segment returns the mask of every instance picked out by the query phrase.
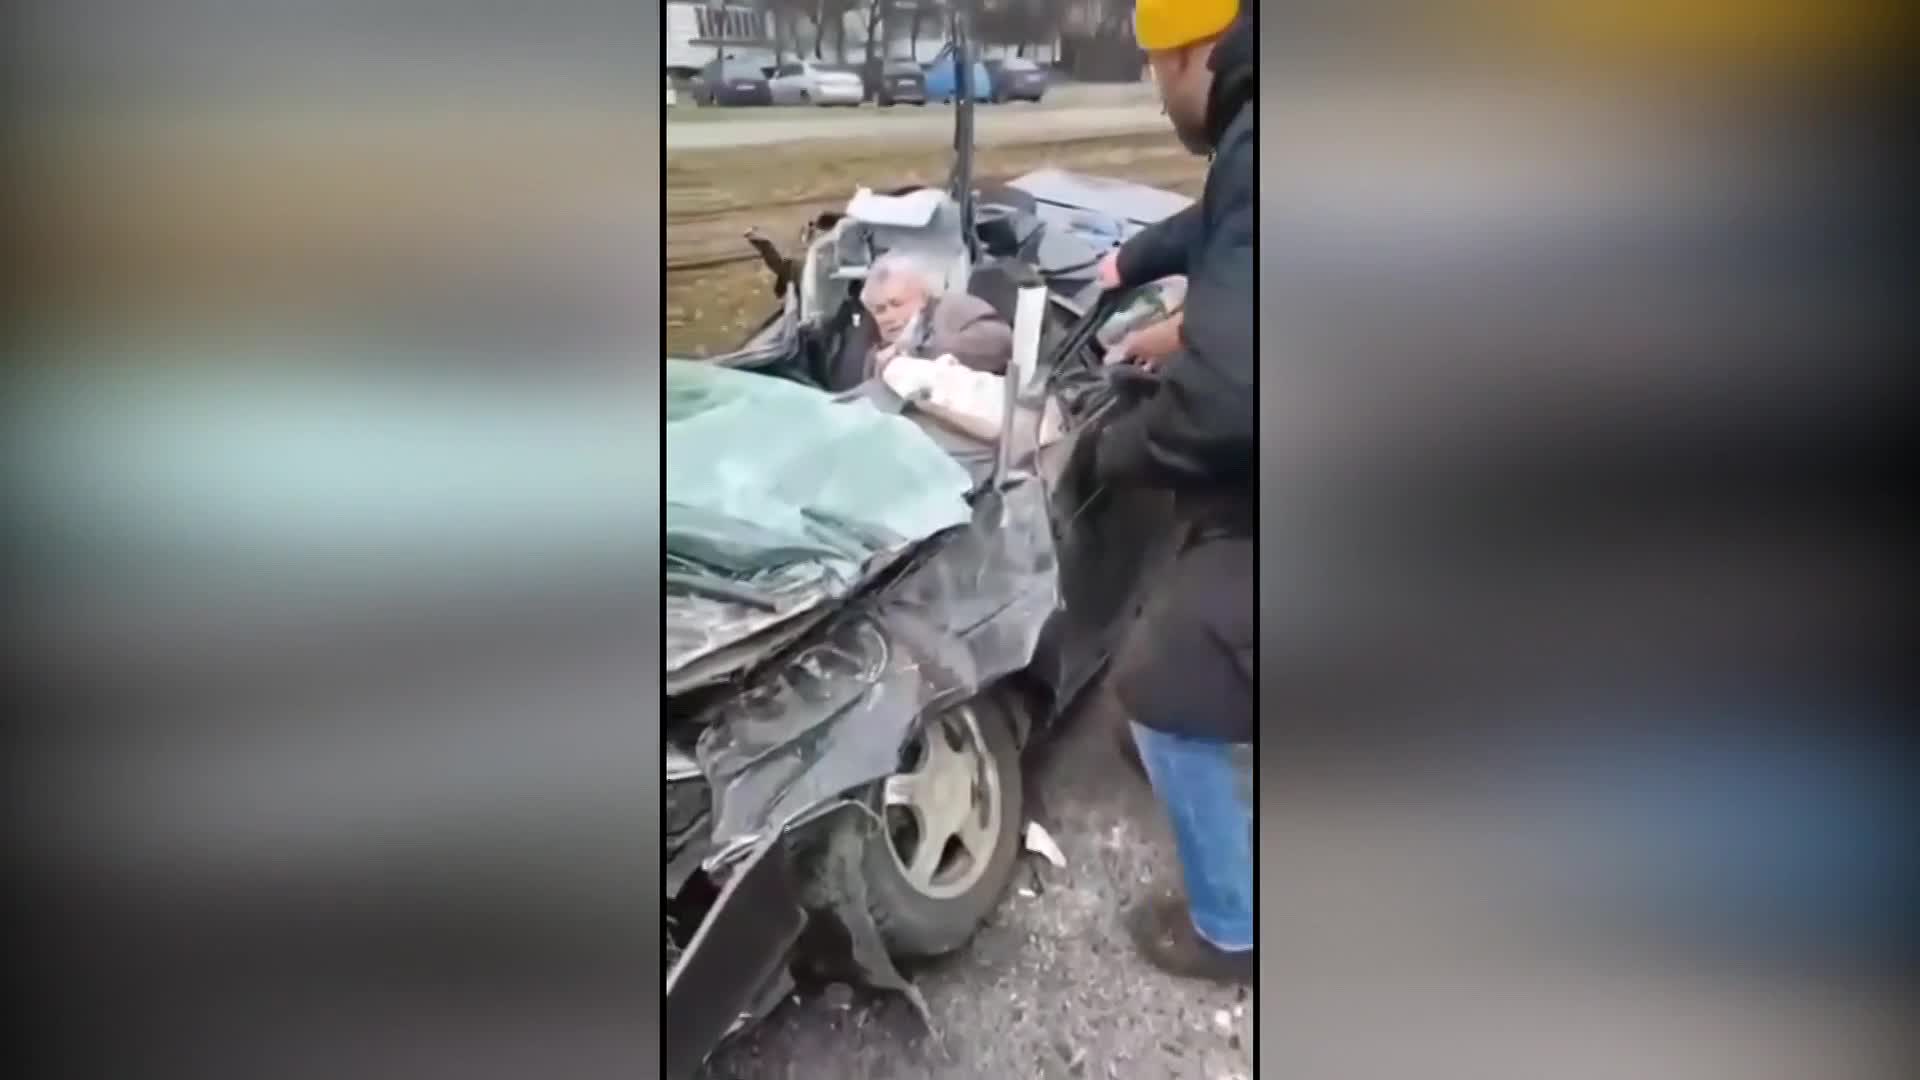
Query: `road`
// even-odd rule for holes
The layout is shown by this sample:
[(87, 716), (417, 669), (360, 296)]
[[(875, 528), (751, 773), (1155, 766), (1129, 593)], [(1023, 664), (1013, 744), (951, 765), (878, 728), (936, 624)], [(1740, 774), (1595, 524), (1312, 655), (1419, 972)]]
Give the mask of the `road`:
[(1011, 1080), (1015, 1078), (1154, 1078), (1158, 1080), (1245, 1080), (1253, 1075), (1254, 1002), (1243, 992), (1164, 977), (1135, 957), (1119, 919), (1120, 910), (1174, 864), (1170, 838), (1145, 783), (1128, 773), (1102, 732), (1117, 707), (1097, 694), (1056, 743), (1041, 748), (1030, 768), (1029, 789), (1034, 816), (1048, 827), (1068, 861), (1064, 872), (1033, 857), (993, 919), (963, 952), (916, 975), (939, 1029), (927, 1036), (905, 1002), (840, 988), (807, 989), (708, 1064), (707, 1080)]
[[(928, 144), (949, 144), (953, 136), (953, 109), (949, 106), (931, 105), (923, 107), (901, 106), (885, 110), (866, 105), (857, 110), (806, 109), (798, 107), (779, 109), (719, 110), (717, 115), (682, 116), (682, 111), (670, 111), (665, 136), (668, 151), (710, 149), (772, 145), (816, 139), (877, 138)], [(1130, 89), (1126, 95), (1082, 96), (1070, 102), (1040, 104), (1018, 103), (979, 106), (976, 111), (976, 139), (983, 143), (1032, 141), (1165, 129), (1166, 121), (1157, 103)]]

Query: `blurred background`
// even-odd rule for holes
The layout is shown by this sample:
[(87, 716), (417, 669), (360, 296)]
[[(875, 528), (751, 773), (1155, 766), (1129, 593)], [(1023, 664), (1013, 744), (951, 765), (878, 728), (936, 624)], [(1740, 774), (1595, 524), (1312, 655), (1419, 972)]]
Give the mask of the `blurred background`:
[(320, 0), (87, 0), (16, 5), (9, 24), (15, 260), (3, 465), (14, 576), (8, 641), (35, 706), (14, 715), (15, 837), (28, 902), (16, 972), (30, 990), (31, 1060), (52, 1076), (428, 1076), (623, 1075), (656, 1058), (657, 958), (649, 913), (660, 748), (647, 719), (656, 702), (660, 83), (652, 66), (657, 10), (643, 5)]
[(1896, 111), (1913, 25), (1895, 4), (1546, 3), (1319, 4), (1262, 9), (1260, 1006), (1267, 1049), (1303, 1076), (1890, 1077), (1911, 1071), (1908, 815), (1910, 699), (1898, 692), (1908, 540), (1887, 499), (1904, 379), (1906, 265)]

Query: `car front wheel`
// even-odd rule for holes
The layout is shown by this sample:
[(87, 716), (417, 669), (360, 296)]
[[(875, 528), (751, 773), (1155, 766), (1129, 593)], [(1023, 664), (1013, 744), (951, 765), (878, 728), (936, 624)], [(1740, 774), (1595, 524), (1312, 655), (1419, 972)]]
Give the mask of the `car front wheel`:
[(999, 903), (1017, 867), (1023, 818), (1023, 782), (1019, 749), (1005, 705), (983, 696), (931, 719), (904, 753), (902, 771), (879, 785), (875, 801), (886, 824), (885, 836), (868, 846), (864, 863), (871, 912), (889, 949), (897, 956), (920, 958), (946, 954), (964, 945)]

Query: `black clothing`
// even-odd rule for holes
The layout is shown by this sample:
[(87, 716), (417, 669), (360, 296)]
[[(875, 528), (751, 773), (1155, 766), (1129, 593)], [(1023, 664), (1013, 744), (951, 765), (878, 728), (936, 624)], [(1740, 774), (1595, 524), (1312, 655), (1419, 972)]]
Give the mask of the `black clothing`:
[(1105, 484), (1153, 486), (1174, 490), (1180, 512), (1194, 530), (1188, 547), (1168, 570), (1115, 665), (1115, 691), (1138, 724), (1175, 734), (1245, 743), (1254, 737), (1254, 599), (1255, 367), (1255, 167), (1253, 30), (1243, 19), (1216, 46), (1207, 127), (1215, 149), (1201, 201), (1130, 239), (1118, 257), (1122, 283), (1131, 286), (1178, 274), (1188, 278), (1181, 350), (1162, 368), (1158, 392), (1100, 432), (1094, 463), (1095, 476)]

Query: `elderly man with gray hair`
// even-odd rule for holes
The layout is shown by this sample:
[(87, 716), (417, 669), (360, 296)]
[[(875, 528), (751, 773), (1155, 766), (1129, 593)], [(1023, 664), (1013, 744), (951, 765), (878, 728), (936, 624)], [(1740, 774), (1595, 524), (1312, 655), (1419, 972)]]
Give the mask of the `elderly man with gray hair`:
[(977, 370), (1003, 375), (1012, 356), (1013, 329), (988, 302), (965, 292), (945, 292), (938, 274), (908, 254), (890, 253), (874, 261), (861, 292), (862, 302), (875, 327), (875, 342), (866, 357), (861, 379), (875, 378), (895, 356), (906, 355), (932, 359), (946, 354)]

